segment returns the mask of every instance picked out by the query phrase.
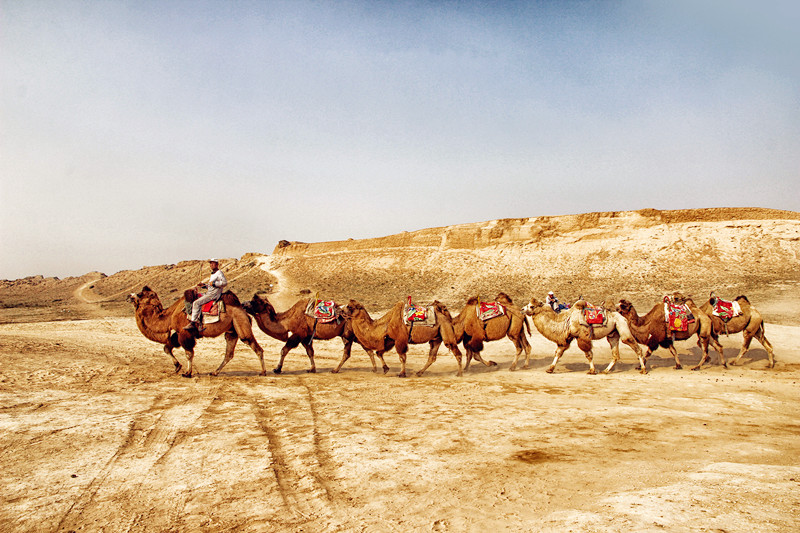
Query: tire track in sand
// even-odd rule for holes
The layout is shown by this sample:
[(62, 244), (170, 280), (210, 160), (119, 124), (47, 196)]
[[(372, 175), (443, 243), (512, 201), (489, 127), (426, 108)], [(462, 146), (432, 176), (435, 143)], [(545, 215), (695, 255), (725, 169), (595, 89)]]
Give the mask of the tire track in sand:
[(337, 470), (330, 451), (330, 444), (320, 426), (324, 423), (319, 415), (317, 402), (311, 390), (300, 377), (300, 385), (282, 385), (280, 389), (272, 391), (269, 398), (264, 398), (252, 390), (254, 416), (268, 440), (273, 472), (286, 509), (292, 514), (295, 523), (313, 524), (327, 530), (341, 528), (348, 520), (346, 511), (349, 507), (335, 485)]
[(100, 528), (110, 531), (126, 532), (136, 528), (136, 524), (146, 515), (147, 528), (159, 529), (159, 520), (164, 529), (170, 529), (183, 504), (182, 498), (174, 499), (174, 492), (167, 497), (157, 491), (147, 490), (147, 480), (185, 433), (194, 428), (196, 421), (210, 408), (222, 384), (197, 384), (197, 388), (185, 390), (176, 395), (161, 395), (156, 398), (148, 411), (136, 414), (131, 422), (125, 439), (114, 454), (74, 501), (59, 522), (56, 531), (70, 531), (86, 528)]

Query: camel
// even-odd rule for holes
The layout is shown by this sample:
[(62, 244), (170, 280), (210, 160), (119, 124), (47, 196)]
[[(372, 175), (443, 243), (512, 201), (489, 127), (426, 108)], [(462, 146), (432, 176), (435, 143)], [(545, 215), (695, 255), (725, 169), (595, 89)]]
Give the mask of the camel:
[(612, 350), (612, 360), (602, 372), (606, 374), (610, 373), (620, 359), (619, 344), (621, 340), (636, 353), (640, 363), (640, 373), (647, 374), (643, 355), (624, 317), (615, 310), (612, 302), (606, 302), (602, 307), (606, 314), (606, 324), (587, 325), (581, 324), (581, 315), (588, 304), (583, 299), (579, 300), (570, 308), (558, 314), (549, 306), (532, 297), (530, 302), (525, 308), (526, 315), (531, 316), (535, 327), (543, 336), (557, 345), (553, 362), (545, 372), (553, 373), (558, 361), (571, 344), (572, 340), (577, 340), (578, 346), (584, 353), (589, 363), (589, 374), (597, 374), (593, 361), (592, 340), (606, 338)]
[[(721, 333), (729, 334), (743, 332), (743, 342), (737, 358), (730, 364), (735, 365), (749, 349), (750, 344), (753, 338), (757, 339), (765, 349), (769, 358), (768, 368), (774, 368), (774, 355), (772, 346), (765, 336), (765, 328), (762, 316), (756, 308), (751, 305), (747, 297), (743, 295), (738, 296), (734, 301), (738, 303), (741, 310), (741, 314), (730, 319), (726, 322), (719, 317), (713, 314), (713, 307), (716, 301), (716, 297), (712, 291), (708, 301), (699, 308), (710, 317), (712, 325), (711, 337), (715, 341), (714, 346), (718, 351), (722, 366), (728, 368), (718, 339)], [(698, 369), (708, 358), (707, 352), (698, 366)]]
[(466, 352), (466, 361), (465, 370), (468, 370), (473, 358), (486, 366), (496, 366), (496, 362), (483, 360), (480, 354), (483, 349), (485, 342), (502, 339), (507, 336), (512, 342), (516, 349), (515, 357), (509, 370), (514, 371), (523, 349), (527, 355), (523, 368), (527, 369), (529, 365), (531, 347), (528, 341), (523, 327), (527, 326), (523, 313), (513, 302), (509, 296), (502, 292), (496, 296), (495, 301), (501, 304), (506, 312), (502, 315), (483, 321), (478, 316), (479, 297), (470, 298), (463, 309), (453, 321), (457, 337), (464, 347)]
[[(311, 365), (307, 372), (312, 373), (316, 372), (313, 343), (313, 339), (326, 340), (341, 337), (344, 344), (344, 353), (341, 361), (332, 372), (338, 373), (345, 361), (350, 358), (352, 345), (354, 341), (358, 342), (348, 319), (339, 320), (328, 322), (315, 322), (315, 318), (307, 315), (306, 310), (310, 300), (306, 299), (299, 300), (288, 310), (278, 313), (266, 297), (262, 298), (256, 292), (252, 300), (243, 304), (244, 309), (256, 319), (256, 323), (263, 332), (276, 339), (286, 343), (281, 350), (279, 364), (272, 370), (276, 375), (281, 373), (285, 358), (289, 351), (301, 344), (305, 349)], [(377, 372), (373, 350), (365, 349), (369, 355), (373, 366), (373, 371)], [(384, 364), (384, 373), (389, 368)]]
[[(172, 358), (176, 373), (181, 372), (182, 366), (173, 353), (173, 349), (180, 346), (187, 353), (188, 369), (181, 375), (192, 378), (194, 351), (197, 337), (183, 328), (189, 324), (185, 311), (185, 296), (165, 310), (155, 292), (146, 285), (141, 292), (129, 295), (128, 300), (134, 304), (137, 326), (146, 338), (164, 345), (164, 352)], [(222, 300), (225, 304), (225, 311), (221, 313), (219, 322), (206, 324), (198, 336), (203, 337), (217, 337), (224, 334), (226, 341), (226, 349), (223, 361), (211, 375), (216, 376), (233, 357), (236, 344), (240, 339), (251, 347), (258, 357), (262, 368), (261, 376), (266, 375), (266, 371), (262, 349), (254, 337), (249, 316), (242, 308), (238, 299), (234, 293), (227, 291), (222, 296)]]
[[(683, 296), (679, 293), (675, 293), (674, 297), (676, 301), (685, 303), (695, 318), (694, 322), (690, 323), (687, 331), (669, 331), (665, 316), (664, 303), (659, 301), (645, 316), (638, 315), (632, 303), (625, 299), (621, 299), (618, 306), (618, 310), (627, 320), (630, 329), (638, 343), (647, 346), (645, 361), (660, 346), (668, 349), (675, 360), (675, 369), (679, 370), (683, 368), (673, 341), (690, 339), (695, 333), (698, 337), (698, 344), (704, 355), (701, 361), (708, 358), (708, 346), (711, 341), (716, 347), (719, 343), (711, 337), (712, 326), (710, 317), (693, 303), (691, 298)], [(696, 365), (693, 370), (699, 369), (701, 365)]]
[(403, 315), (404, 302), (398, 302), (388, 313), (374, 321), (361, 303), (351, 299), (345, 310), (350, 318), (353, 330), (360, 343), (367, 349), (375, 350), (384, 365), (384, 373), (388, 370), (382, 355), (394, 346), (402, 363), (399, 377), (406, 377), (406, 357), (409, 344), (419, 344), (428, 343), (430, 347), (428, 359), (423, 368), (415, 374), (420, 377), (437, 358), (438, 350), (442, 342), (453, 353), (458, 365), (457, 376), (463, 376), (462, 355), (457, 345), (457, 338), (454, 330), (452, 318), (445, 305), (435, 300), (432, 305), (436, 316), (436, 326), (408, 326)]

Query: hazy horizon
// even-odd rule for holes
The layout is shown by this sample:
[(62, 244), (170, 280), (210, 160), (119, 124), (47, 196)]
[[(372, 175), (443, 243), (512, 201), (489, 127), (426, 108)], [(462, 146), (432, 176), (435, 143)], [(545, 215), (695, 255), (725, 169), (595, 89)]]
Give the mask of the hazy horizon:
[(239, 257), (248, 252), (270, 253), (279, 240), (315, 242), (378, 237), (406, 231), (499, 219), (652, 208), (665, 210), (716, 207), (758, 207), (800, 212), (800, 39), (796, 31), (800, 6), (790, 2), (414, 2), (136, 2), (45, 1), (0, 3), (0, 176), (0, 280), (39, 275), (65, 277), (96, 271), (108, 273), (213, 256)]

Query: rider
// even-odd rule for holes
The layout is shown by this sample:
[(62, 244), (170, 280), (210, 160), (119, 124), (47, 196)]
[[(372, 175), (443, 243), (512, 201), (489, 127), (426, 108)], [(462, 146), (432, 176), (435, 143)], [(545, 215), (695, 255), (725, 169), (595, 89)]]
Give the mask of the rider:
[(568, 306), (559, 302), (557, 298), (554, 295), (553, 291), (549, 291), (545, 301), (546, 305), (550, 306), (558, 314), (561, 310), (569, 308)]
[(202, 283), (197, 285), (197, 289), (207, 289), (206, 293), (192, 303), (192, 313), (190, 319), (190, 324), (182, 328), (195, 334), (199, 332), (198, 328), (201, 310), (204, 304), (213, 301), (219, 300), (228, 282), (224, 274), (219, 268), (219, 260), (210, 258), (209, 262), (212, 273), (207, 285)]

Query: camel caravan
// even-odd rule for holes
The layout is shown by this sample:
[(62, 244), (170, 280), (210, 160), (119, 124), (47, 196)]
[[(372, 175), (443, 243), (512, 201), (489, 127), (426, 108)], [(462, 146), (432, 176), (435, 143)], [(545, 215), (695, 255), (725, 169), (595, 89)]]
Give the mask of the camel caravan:
[[(763, 317), (744, 295), (729, 301), (722, 300), (713, 293), (699, 308), (690, 297), (677, 293), (665, 296), (644, 315), (640, 315), (629, 300), (621, 298), (616, 304), (610, 299), (597, 307), (580, 298), (571, 305), (532, 299), (521, 309), (502, 291), (493, 300), (483, 301), (478, 297), (468, 299), (456, 317), (438, 300), (428, 304), (413, 303), (410, 297), (397, 303), (382, 316), (374, 319), (362, 304), (353, 299), (344, 305), (317, 297), (300, 299), (286, 311), (277, 311), (265, 295), (256, 293), (250, 301), (241, 302), (235, 294), (226, 290), (215, 300), (202, 299), (196, 288), (185, 291), (183, 297), (164, 310), (156, 292), (146, 286), (127, 298), (133, 303), (137, 326), (145, 337), (160, 344), (173, 363), (176, 373), (192, 378), (194, 350), (198, 339), (225, 335), (226, 347), (222, 362), (211, 375), (216, 376), (233, 357), (237, 342), (241, 340), (255, 352), (259, 360), (262, 376), (267, 374), (263, 352), (253, 333), (253, 319), (262, 332), (284, 343), (274, 374), (281, 374), (286, 355), (301, 344), (311, 362), (307, 372), (316, 373), (313, 342), (340, 338), (343, 343), (342, 359), (331, 372), (338, 373), (350, 358), (354, 342), (369, 354), (373, 372), (378, 372), (375, 357), (380, 359), (384, 375), (390, 370), (383, 355), (394, 348), (399, 357), (401, 366), (399, 377), (407, 376), (407, 352), (411, 344), (429, 344), (428, 360), (415, 375), (420, 376), (435, 362), (442, 343), (454, 355), (460, 376), (468, 370), (473, 359), (488, 367), (498, 365), (481, 357), (485, 343), (508, 338), (517, 352), (508, 370), (516, 370), (521, 353), (525, 353), (524, 370), (530, 367), (531, 345), (528, 338), (534, 329), (556, 345), (554, 357), (546, 372), (553, 373), (559, 360), (574, 340), (587, 359), (590, 374), (596, 374), (593, 353), (593, 341), (605, 338), (610, 346), (613, 358), (602, 372), (610, 373), (620, 360), (620, 341), (636, 354), (639, 372), (646, 375), (648, 357), (660, 347), (668, 349), (675, 362), (675, 369), (683, 368), (674, 342), (695, 339), (702, 355), (699, 363), (691, 369), (697, 370), (710, 361), (709, 344), (718, 352), (721, 366), (728, 368), (719, 336), (742, 333), (743, 340), (738, 356), (730, 364), (737, 364), (749, 349), (752, 339), (758, 340), (767, 352), (769, 369), (775, 365), (773, 348), (765, 335)], [(182, 365), (172, 351), (180, 346), (186, 352), (187, 366)], [(202, 303), (202, 319), (192, 320), (199, 312)]]

